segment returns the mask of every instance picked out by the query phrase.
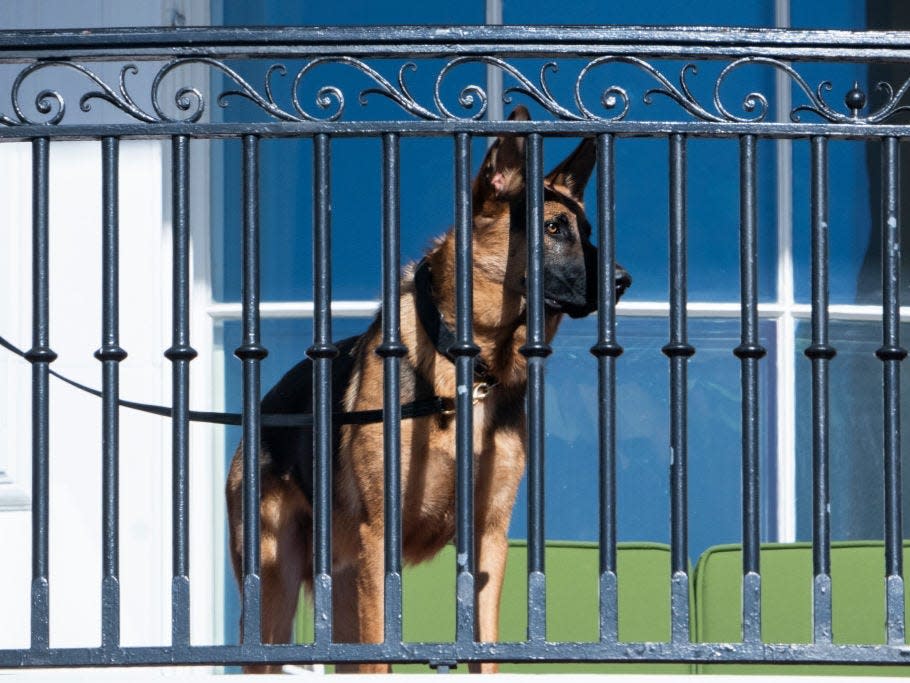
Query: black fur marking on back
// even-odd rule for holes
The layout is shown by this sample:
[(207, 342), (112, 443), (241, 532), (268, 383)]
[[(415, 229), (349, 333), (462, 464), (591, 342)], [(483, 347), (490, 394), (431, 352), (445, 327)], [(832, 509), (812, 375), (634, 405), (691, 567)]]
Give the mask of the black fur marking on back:
[[(291, 474), (311, 502), (313, 494), (313, 433), (310, 427), (262, 427), (261, 436), (263, 451), (269, 453), (271, 471), (278, 475)], [(306, 358), (290, 369), (263, 398), (261, 408), (263, 414), (292, 414), (313, 412), (313, 367), (311, 359)], [(373, 350), (362, 348), (364, 339), (372, 338), (376, 323), (363, 335), (348, 338), (336, 343), (339, 353), (332, 365), (332, 413), (337, 414), (344, 412), (344, 399), (355, 368), (364, 354)], [(405, 356), (400, 366), (400, 395), (402, 404), (429, 398), (434, 395), (431, 383), (419, 374)], [(337, 471), (341, 431), (339, 421), (332, 420), (332, 452), (333, 470)], [(375, 396), (368, 409), (382, 409), (382, 393)]]
[[(291, 473), (303, 490), (308, 499), (312, 501), (313, 481), (313, 430), (305, 427), (282, 428), (278, 427), (263, 427), (261, 434), (262, 447), (270, 454), (272, 470), (279, 475)], [(263, 414), (313, 413), (313, 367), (311, 358), (306, 358), (290, 369), (263, 398), (261, 407)], [(362, 337), (356, 336), (336, 343), (340, 353), (332, 363), (332, 412), (341, 412), (343, 399), (356, 361), (358, 343)], [(340, 434), (339, 425), (333, 424), (332, 450), (337, 453)]]

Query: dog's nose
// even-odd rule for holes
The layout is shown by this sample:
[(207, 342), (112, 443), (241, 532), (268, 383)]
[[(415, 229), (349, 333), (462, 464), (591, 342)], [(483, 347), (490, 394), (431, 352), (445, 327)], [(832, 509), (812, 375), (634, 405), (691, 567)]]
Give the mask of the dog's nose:
[(632, 284), (632, 279), (628, 272), (617, 264), (616, 268), (615, 283), (615, 294), (617, 301), (624, 293)]

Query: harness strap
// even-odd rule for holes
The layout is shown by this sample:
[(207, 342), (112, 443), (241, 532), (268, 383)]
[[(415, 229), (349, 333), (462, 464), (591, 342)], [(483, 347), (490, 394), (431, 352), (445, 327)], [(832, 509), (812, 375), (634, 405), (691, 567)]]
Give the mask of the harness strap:
[[(416, 309), (420, 323), (437, 350), (441, 354), (454, 364), (456, 360), (455, 355), (451, 353), (450, 348), (457, 342), (455, 333), (445, 320), (434, 300), (432, 274), (428, 258), (423, 258), (414, 273)], [(480, 357), (475, 357), (474, 364), (474, 374), (475, 384), (485, 384), (488, 388), (498, 384), (497, 379), (491, 374), (487, 365)]]

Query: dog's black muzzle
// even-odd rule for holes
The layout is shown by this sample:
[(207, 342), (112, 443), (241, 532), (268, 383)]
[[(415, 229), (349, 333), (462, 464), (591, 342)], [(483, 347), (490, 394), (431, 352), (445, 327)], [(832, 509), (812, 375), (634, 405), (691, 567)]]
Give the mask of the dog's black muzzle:
[[(584, 250), (584, 264), (575, 264), (563, 268), (545, 266), (545, 274), (544, 293), (547, 306), (552, 310), (563, 312), (574, 318), (582, 318), (597, 310), (598, 300), (598, 285), (597, 270), (598, 252), (595, 246), (586, 246)], [(617, 302), (633, 282), (628, 272), (617, 263), (615, 267), (614, 293)]]
[(615, 264), (615, 298), (617, 302), (625, 292), (632, 284), (632, 279), (628, 272), (618, 264)]

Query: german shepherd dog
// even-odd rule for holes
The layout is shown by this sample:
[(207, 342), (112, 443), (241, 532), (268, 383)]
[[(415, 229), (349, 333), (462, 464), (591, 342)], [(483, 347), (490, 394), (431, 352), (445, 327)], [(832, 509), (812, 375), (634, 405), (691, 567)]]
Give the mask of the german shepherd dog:
[[(490, 148), (473, 183), (473, 331), (489, 394), (475, 404), (473, 418), (477, 600), (476, 635), (481, 642), (497, 641), (499, 604), (507, 551), (507, 533), (515, 497), (525, 466), (525, 421), (526, 359), (519, 351), (526, 341), (526, 248), (524, 139), (518, 135), (498, 138)], [(336, 426), (334, 435), (332, 536), (334, 639), (338, 642), (378, 643), (383, 641), (384, 545), (383, 428), (381, 423)], [(263, 428), (261, 435), (261, 533), (262, 639), (270, 643), (289, 642), (301, 583), (312, 589), (312, 430), (301, 428)], [(584, 213), (583, 192), (595, 162), (594, 140), (586, 139), (544, 179), (544, 284), (546, 337), (551, 340), (563, 315), (583, 317), (597, 308), (596, 247), (590, 243), (591, 227)], [(402, 544), (405, 563), (417, 563), (433, 557), (455, 534), (455, 417), (446, 413), (401, 421)], [(408, 350), (401, 363), (401, 404), (436, 395), (452, 404), (456, 391), (455, 366), (431, 338), (455, 316), (455, 236), (451, 231), (436, 241), (419, 267), (407, 267), (402, 279), (400, 305), (401, 337)], [(336, 411), (374, 410), (382, 406), (384, 367), (374, 351), (382, 341), (379, 316), (362, 336), (339, 343), (340, 355), (333, 364), (333, 396)], [(312, 411), (311, 363), (306, 359), (286, 374), (262, 401), (262, 413), (304, 413)], [(236, 575), (241, 577), (242, 529), (242, 459), (239, 447), (229, 470), (226, 489), (231, 554)], [(617, 299), (631, 283), (628, 273), (616, 265), (615, 295)], [(389, 671), (388, 665), (361, 665), (338, 670)], [(527, 109), (518, 107), (509, 118), (529, 120)], [(471, 670), (496, 671), (495, 664), (481, 664)], [(436, 317), (428, 323), (424, 314), (428, 302)]]

